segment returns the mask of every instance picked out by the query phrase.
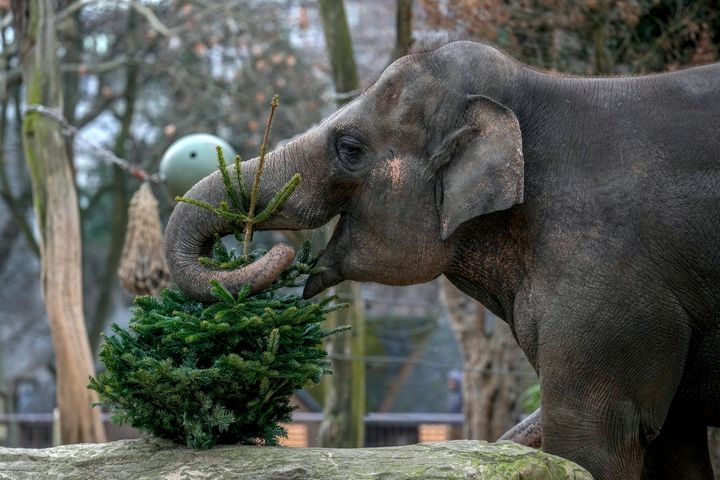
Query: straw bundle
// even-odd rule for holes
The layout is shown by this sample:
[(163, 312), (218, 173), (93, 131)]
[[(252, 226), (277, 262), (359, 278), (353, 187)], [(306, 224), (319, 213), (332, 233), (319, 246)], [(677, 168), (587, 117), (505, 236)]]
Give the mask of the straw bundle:
[(128, 226), (118, 273), (123, 286), (130, 292), (140, 295), (156, 295), (169, 284), (170, 276), (166, 262), (157, 201), (153, 194), (149, 183), (145, 181), (131, 199), (128, 216)]

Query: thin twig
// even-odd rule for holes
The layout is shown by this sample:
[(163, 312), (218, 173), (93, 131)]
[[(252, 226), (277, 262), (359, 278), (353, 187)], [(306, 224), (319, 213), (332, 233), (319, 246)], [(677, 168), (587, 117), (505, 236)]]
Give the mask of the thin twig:
[(252, 189), (250, 197), (250, 204), (248, 212), (248, 220), (246, 224), (245, 234), (243, 244), (243, 256), (248, 259), (249, 253), (249, 247), (252, 237), (252, 233), (254, 221), (254, 216), (257, 200), (257, 194), (260, 180), (263, 170), (267, 149), (269, 134), (274, 114), (279, 102), (279, 98), (276, 94), (272, 99), (270, 112), (266, 126), (262, 143), (260, 149), (260, 155)]
[(63, 10), (56, 13), (54, 17), (54, 21), (58, 22), (71, 15), (77, 11), (92, 3), (96, 3), (100, 0), (80, 0), (71, 4)]
[(133, 8), (147, 20), (153, 30), (165, 37), (171, 37), (173, 34), (172, 30), (162, 23), (153, 11), (153, 10), (146, 6), (131, 0), (130, 6)]
[(138, 167), (124, 159), (117, 156), (111, 151), (98, 145), (94, 142), (89, 140), (80, 132), (79, 128), (69, 123), (67, 119), (57, 109), (38, 104), (30, 104), (25, 107), (25, 113), (34, 112), (52, 119), (60, 124), (63, 128), (61, 132), (65, 137), (73, 137), (75, 140), (84, 145), (94, 152), (100, 157), (116, 165), (128, 173), (144, 181), (150, 181), (154, 183), (160, 183), (161, 180), (159, 174), (151, 174)]

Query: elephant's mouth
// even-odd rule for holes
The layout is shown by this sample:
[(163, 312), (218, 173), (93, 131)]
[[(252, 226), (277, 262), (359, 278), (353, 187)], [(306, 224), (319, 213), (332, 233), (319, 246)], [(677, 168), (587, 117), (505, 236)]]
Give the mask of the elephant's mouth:
[(320, 293), (326, 289), (338, 284), (343, 280), (334, 268), (330, 267), (326, 267), (326, 269), (320, 273), (310, 276), (307, 280), (303, 293), (303, 299), (309, 299)]
[(326, 289), (336, 285), (344, 280), (342, 273), (342, 263), (345, 256), (349, 253), (347, 248), (341, 247), (345, 243), (342, 240), (347, 229), (348, 220), (347, 215), (341, 214), (340, 218), (328, 243), (325, 249), (321, 254), (318, 260), (318, 266), (323, 269), (320, 273), (309, 276), (305, 285), (303, 293), (303, 298), (308, 299), (320, 293)]

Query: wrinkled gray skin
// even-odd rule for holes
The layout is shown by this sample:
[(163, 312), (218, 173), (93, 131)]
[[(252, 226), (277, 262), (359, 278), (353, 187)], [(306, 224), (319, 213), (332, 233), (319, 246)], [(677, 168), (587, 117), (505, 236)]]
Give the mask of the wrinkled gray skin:
[[(359, 98), (292, 143), (270, 155), (262, 185), (261, 205), (296, 171), (302, 175), (302, 184), (278, 216), (261, 226), (265, 229), (307, 229), (321, 226), (339, 213), (340, 222), (320, 262), (326, 271), (309, 279), (304, 292), (308, 298), (345, 279), (403, 285), (428, 281), (442, 274), (506, 321), (541, 379), (543, 450), (579, 462), (598, 479), (712, 478), (706, 439), (706, 425), (720, 426), (720, 324), (720, 64), (672, 73), (634, 78), (580, 78), (555, 76), (530, 69), (485, 44), (457, 42), (400, 58)], [(167, 252), (174, 278), (186, 291), (200, 297), (207, 289), (194, 258), (206, 251), (215, 232), (227, 232), (227, 227), (194, 206), (178, 204), (167, 228)], [(197, 184), (188, 195), (214, 203), (223, 198), (222, 182), (216, 173)], [(246, 178), (254, 171), (255, 161), (244, 163)]]

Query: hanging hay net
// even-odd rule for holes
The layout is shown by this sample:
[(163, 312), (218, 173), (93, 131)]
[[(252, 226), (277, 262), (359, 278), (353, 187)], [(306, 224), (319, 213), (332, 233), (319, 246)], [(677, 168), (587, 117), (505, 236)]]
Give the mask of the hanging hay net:
[(156, 295), (169, 284), (170, 276), (165, 258), (163, 241), (157, 201), (153, 194), (149, 183), (145, 181), (131, 199), (128, 216), (128, 226), (118, 273), (123, 286), (132, 293), (139, 295)]

